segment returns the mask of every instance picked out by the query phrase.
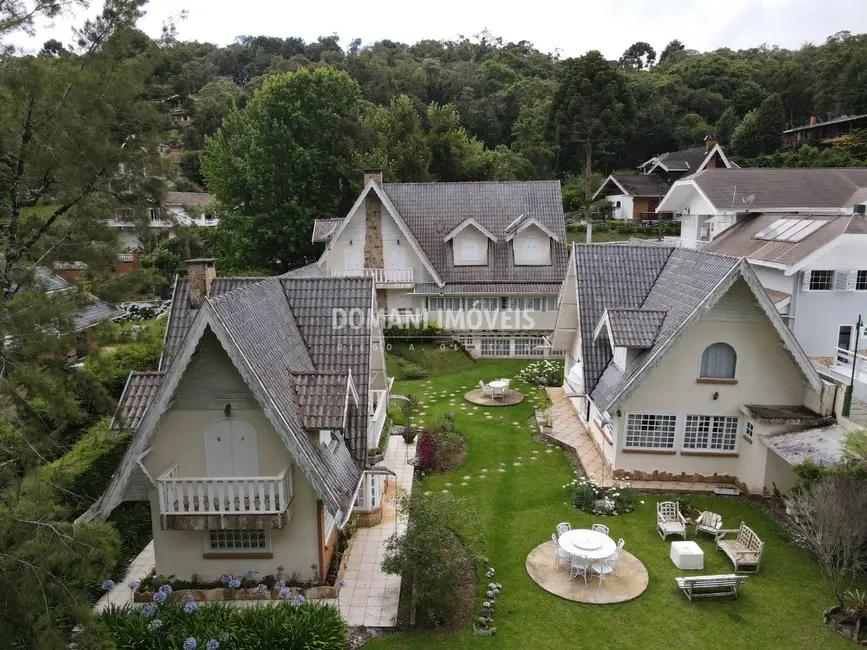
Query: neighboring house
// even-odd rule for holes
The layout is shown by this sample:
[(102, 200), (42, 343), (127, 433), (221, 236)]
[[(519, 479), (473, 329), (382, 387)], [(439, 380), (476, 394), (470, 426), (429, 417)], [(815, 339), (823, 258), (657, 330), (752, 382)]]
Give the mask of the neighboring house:
[[(220, 222), (213, 210), (213, 200), (210, 193), (170, 191), (160, 206), (156, 204), (147, 208), (149, 227), (158, 231), (163, 239), (172, 239), (175, 235), (173, 228), (180, 226), (215, 227)], [(136, 233), (136, 224), (133, 219), (131, 209), (120, 208), (116, 211), (115, 218), (106, 220), (106, 225), (116, 229), (121, 247), (133, 251), (139, 249), (141, 244)], [(122, 255), (119, 261), (126, 262), (132, 261), (127, 252), (126, 257)], [(196, 208), (196, 214), (190, 214), (187, 209), (192, 206)]]
[(622, 174), (609, 175), (593, 196), (592, 200), (606, 199), (614, 205), (614, 218), (619, 219), (653, 220), (673, 218), (671, 212), (657, 212), (658, 205), (674, 182), (686, 176), (706, 169), (729, 168), (733, 166), (728, 160), (718, 142), (710, 136), (705, 140), (705, 146), (666, 153), (654, 157), (639, 166), (639, 173), (634, 175)]
[(375, 280), (379, 310), (395, 322), (435, 321), (478, 357), (523, 357), (548, 356), (551, 352), (544, 337), (553, 330), (557, 296), (565, 271), (567, 252), (560, 186), (558, 181), (430, 183), (383, 183), (381, 174), (365, 174), (365, 187), (345, 218), (316, 220), (312, 241), (325, 243), (326, 248), (318, 263), (327, 275), (339, 277), (367, 276)]
[(700, 173), (676, 183), (659, 207), (678, 213), (681, 221), (681, 245), (747, 258), (759, 278), (807, 354), (831, 364), (841, 354), (855, 349), (855, 327), (859, 314), (867, 317), (867, 220), (864, 215), (867, 202), (867, 169), (734, 169)]
[[(177, 280), (159, 371), (131, 373), (113, 425), (133, 428), (134, 436), (104, 495), (79, 521), (106, 518), (122, 500), (147, 500), (151, 502), (156, 572), (185, 579), (194, 573), (207, 581), (251, 567), (265, 576), (282, 564), (287, 574), (324, 579), (339, 529), (344, 526), (357, 503), (368, 509), (380, 507), (385, 469), (369, 463), (369, 450), (376, 449), (386, 415), (389, 384), (385, 371), (384, 349), (378, 319), (368, 317), (375, 305), (374, 282), (368, 278), (326, 278), (315, 267), (274, 278), (217, 278), (213, 259), (190, 260), (187, 279)], [(356, 310), (361, 316), (348, 325), (335, 322), (335, 311)]]
[(829, 424), (835, 393), (833, 384), (823, 382), (766, 294), (750, 265), (742, 258), (672, 247), (599, 244), (574, 246), (561, 296), (553, 342), (555, 349), (567, 351), (564, 389), (615, 478), (656, 479), (661, 474), (692, 481), (694, 476), (732, 481), (751, 491), (772, 490), (774, 485), (785, 491), (796, 480), (787, 460), (769, 450), (768, 437)]
[(816, 116), (811, 116), (809, 124), (785, 130), (783, 136), (785, 146), (792, 147), (797, 143), (803, 140), (815, 140), (821, 146), (828, 147), (846, 140), (852, 130), (867, 128), (867, 113), (850, 116), (844, 116), (821, 122), (817, 120)]
[[(73, 320), (73, 331), (80, 334), (106, 320), (113, 320), (125, 313), (93, 295), (87, 294), (83, 299), (83, 304), (79, 303), (79, 307)], [(43, 267), (36, 267), (35, 272), (35, 284), (47, 294), (56, 297), (72, 300), (82, 300), (78, 297), (78, 291), (75, 286), (62, 277)]]

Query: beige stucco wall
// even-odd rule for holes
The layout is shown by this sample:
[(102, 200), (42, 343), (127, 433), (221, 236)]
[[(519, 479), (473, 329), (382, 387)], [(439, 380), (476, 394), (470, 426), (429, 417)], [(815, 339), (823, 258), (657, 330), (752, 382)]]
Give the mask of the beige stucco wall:
[[(277, 565), (282, 564), (288, 572), (298, 572), (305, 576), (312, 573), (309, 565), (318, 563), (318, 526), (317, 495), (299, 467), (293, 466), (293, 516), (285, 529), (271, 531), (272, 559), (204, 559), (206, 531), (161, 530), (156, 488), (151, 491), (151, 499), (156, 569), (158, 574), (187, 578), (194, 572), (206, 579), (215, 579), (225, 573), (241, 573), (247, 567), (253, 567), (262, 574), (273, 573)], [(204, 440), (204, 431), (211, 423), (224, 417), (222, 411), (191, 411), (171, 410), (153, 440), (153, 450), (143, 462), (154, 479), (177, 462), (182, 476), (206, 476)], [(260, 476), (275, 476), (292, 463), (292, 457), (262, 411), (235, 411), (232, 416), (246, 421), (256, 429)]]
[[(751, 458), (761, 444), (757, 441), (751, 445), (741, 439), (745, 418), (738, 408), (741, 404), (801, 405), (804, 398), (804, 380), (799, 369), (783, 347), (773, 326), (743, 293), (743, 288), (736, 284), (732, 300), (722, 301), (721, 308), (710, 311), (685, 335), (620, 408), (622, 417), (615, 417), (617, 433), (616, 467), (626, 469), (709, 474), (726, 473), (737, 475), (746, 483), (756, 485), (764, 483), (764, 471), (760, 457)], [(739, 416), (741, 420), (737, 446), (733, 455), (694, 455), (680, 451), (686, 414), (721, 415)], [(642, 453), (623, 449), (627, 414), (638, 412), (648, 413), (677, 414), (678, 420), (674, 454)], [(736, 385), (696, 382), (701, 353), (709, 344), (722, 341), (731, 345), (737, 353)]]

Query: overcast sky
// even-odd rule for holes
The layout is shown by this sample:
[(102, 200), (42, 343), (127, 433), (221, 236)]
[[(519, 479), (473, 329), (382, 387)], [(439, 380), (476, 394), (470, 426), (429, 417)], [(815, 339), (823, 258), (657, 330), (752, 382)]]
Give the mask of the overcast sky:
[[(472, 36), (485, 28), (507, 41), (529, 40), (546, 53), (559, 50), (563, 56), (578, 56), (591, 49), (599, 49), (607, 58), (616, 59), (632, 43), (644, 39), (660, 52), (668, 41), (678, 37), (688, 48), (704, 51), (720, 47), (745, 48), (767, 43), (795, 49), (807, 40), (819, 44), (836, 31), (867, 32), (867, 0), (558, 0), (539, 2), (444, 0), (426, 3), (389, 0), (332, 0), (323, 3), (293, 0), (151, 0), (141, 26), (150, 36), (158, 36), (163, 20), (172, 13), (185, 8), (190, 16), (180, 26), (180, 39), (228, 44), (238, 35), (298, 36), (310, 42), (321, 35), (338, 34), (344, 46), (357, 37), (365, 44), (386, 38), (411, 44), (421, 39), (451, 39), (461, 35)], [(70, 27), (101, 7), (101, 0), (91, 0), (91, 10), (56, 21), (53, 28), (41, 27), (33, 39), (20, 34), (9, 40), (26, 49), (37, 50), (49, 37), (70, 43)]]

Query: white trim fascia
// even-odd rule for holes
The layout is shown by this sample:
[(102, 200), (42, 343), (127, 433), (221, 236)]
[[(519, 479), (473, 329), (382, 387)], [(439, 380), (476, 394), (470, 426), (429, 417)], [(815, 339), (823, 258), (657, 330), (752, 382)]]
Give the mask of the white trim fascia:
[(603, 326), (607, 331), (608, 336), (610, 339), (610, 324), (608, 314), (608, 310), (607, 308), (603, 311), (603, 315), (601, 316), (599, 321), (594, 329), (593, 335), (594, 341), (598, 339), (602, 334)]
[[(566, 276), (561, 284), (557, 299), (557, 310), (552, 335), (552, 341), (558, 330), (572, 335), (568, 350), (570, 350), (574, 344), (574, 338), (577, 334), (579, 329), (580, 311), (580, 307), (578, 303), (577, 280), (577, 275), (574, 244), (569, 246), (570, 254), (567, 263), (568, 264)], [(566, 316), (564, 312), (567, 304), (563, 300), (563, 296), (570, 276), (575, 277), (575, 309), (576, 313), (579, 317), (572, 326), (565, 326), (561, 324), (561, 320), (565, 320)], [(568, 303), (570, 307), (573, 305)]]
[(506, 241), (510, 241), (530, 226), (535, 226), (541, 230), (551, 238), (560, 243), (560, 238), (551, 231), (535, 218), (530, 218), (522, 221), (522, 222), (516, 230), (506, 236)]
[(472, 217), (469, 217), (459, 224), (447, 234), (444, 236), (443, 241), (448, 242), (469, 226), (473, 226), (482, 234), (495, 243), (498, 241), (497, 237)]
[(867, 244), (867, 235), (843, 233), (787, 268), (785, 275), (790, 276), (803, 269), (820, 256), (824, 255), (843, 243), (851, 241), (861, 241)]
[(790, 305), (791, 301), (791, 296), (782, 299), (774, 303), (774, 305), (778, 310), (778, 311)]
[(590, 201), (594, 201), (598, 195), (605, 187), (609, 181), (613, 182), (623, 193), (626, 196), (630, 196), (627, 190), (615, 179), (613, 175), (609, 175), (602, 184), (593, 195)]
[[(175, 297), (177, 294), (177, 290), (180, 279), (180, 275), (176, 273), (175, 275), (172, 294), (172, 307), (169, 308), (163, 336), (161, 352), (158, 364), (158, 370), (166, 371), (163, 364), (168, 333), (170, 329)], [(126, 388), (124, 390), (125, 393)]]
[(695, 180), (691, 178), (689, 179), (683, 179), (676, 181), (672, 185), (657, 207), (656, 212), (677, 212), (666, 206), (666, 202), (675, 190), (682, 187), (691, 187), (703, 198), (708, 202), (708, 205), (715, 209), (718, 209), (713, 202), (710, 201), (695, 181)]
[[(127, 381), (120, 397), (109, 425), (109, 430), (113, 430), (115, 428), (115, 424), (117, 420), (117, 417), (121, 410), (121, 406), (124, 402), (124, 398), (130, 386), (130, 381), (134, 371), (131, 370), (127, 377)], [(124, 423), (124, 427), (126, 427), (126, 423)], [(168, 328), (166, 326), (166, 331)], [(162, 353), (161, 356), (162, 359)]]
[(719, 143), (717, 143), (707, 152), (705, 157), (701, 164), (695, 173), (697, 173), (705, 169), (707, 164), (712, 157), (714, 152), (718, 152), (720, 155), (727, 168), (731, 168), (731, 164), (725, 155)]
[(757, 259), (751, 258), (747, 258), (748, 262), (754, 265), (769, 268), (780, 270), (787, 270), (791, 266), (780, 263)]

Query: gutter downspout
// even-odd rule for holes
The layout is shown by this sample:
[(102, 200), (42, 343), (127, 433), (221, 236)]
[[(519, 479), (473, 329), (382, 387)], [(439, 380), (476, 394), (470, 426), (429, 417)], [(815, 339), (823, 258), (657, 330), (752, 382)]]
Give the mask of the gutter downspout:
[(843, 416), (848, 418), (850, 415), (852, 398), (858, 359), (858, 349), (860, 334), (863, 324), (860, 313), (856, 325), (856, 333), (852, 364), (853, 366), (850, 382), (846, 389), (843, 406)]

